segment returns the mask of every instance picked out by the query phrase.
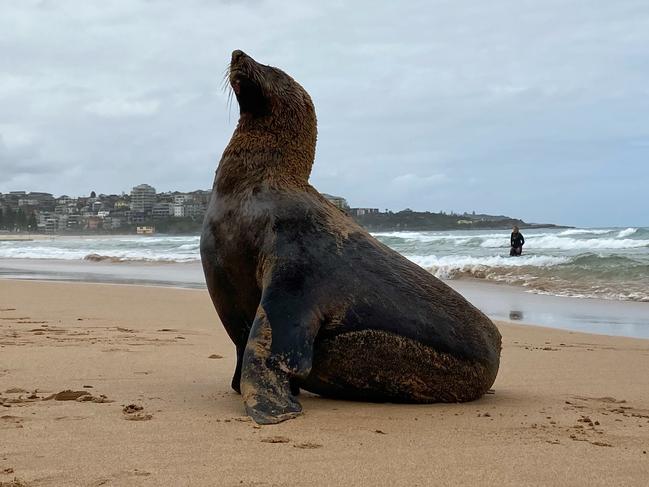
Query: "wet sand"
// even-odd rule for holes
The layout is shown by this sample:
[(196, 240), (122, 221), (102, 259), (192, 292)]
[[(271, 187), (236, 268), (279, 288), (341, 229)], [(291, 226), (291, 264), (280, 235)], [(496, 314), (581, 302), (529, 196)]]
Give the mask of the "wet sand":
[(649, 340), (602, 336), (498, 322), (504, 341), (501, 369), (492, 394), (468, 404), (426, 405), (371, 404), (333, 401), (303, 393), (304, 416), (278, 425), (257, 427), (244, 416), (240, 397), (229, 389), (235, 351), (218, 321), (205, 290), (178, 289), (135, 286), (0, 280), (0, 485), (55, 486), (78, 485), (187, 485), (256, 486), (359, 485), (363, 486), (494, 485), (646, 485), (649, 474)]
[[(445, 281), (490, 317), (499, 320), (510, 320), (569, 330), (649, 339), (649, 302), (630, 302), (585, 298), (561, 297), (528, 293), (525, 288), (473, 279)], [(148, 262), (122, 262), (40, 259), (0, 259), (0, 278), (122, 284), (131, 284), (165, 286), (199, 289), (205, 289), (205, 280), (200, 262), (174, 263)]]

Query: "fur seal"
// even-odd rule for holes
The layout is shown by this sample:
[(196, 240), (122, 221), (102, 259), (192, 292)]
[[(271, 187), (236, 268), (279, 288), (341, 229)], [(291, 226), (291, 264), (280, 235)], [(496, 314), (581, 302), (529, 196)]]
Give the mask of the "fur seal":
[(422, 403), (471, 401), (483, 395), (495, 381), (500, 359), (501, 335), (492, 322), (450, 287), (377, 240), (317, 192), (308, 182), (316, 150), (316, 114), (310, 96), (295, 80), (277, 68), (260, 64), (238, 49), (232, 53), (228, 77), (240, 108), (240, 119), (218, 165), (201, 238), (201, 257), (209, 293), (220, 319), (237, 349), (237, 362), (231, 386), (242, 395), (247, 413), (259, 424), (273, 424), (296, 416), (303, 410), (296, 398), (300, 388), (323, 396), (368, 401)]

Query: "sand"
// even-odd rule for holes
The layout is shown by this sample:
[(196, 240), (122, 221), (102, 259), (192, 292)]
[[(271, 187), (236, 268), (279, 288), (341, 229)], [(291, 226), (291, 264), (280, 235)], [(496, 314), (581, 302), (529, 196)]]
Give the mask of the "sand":
[(135, 485), (249, 486), (356, 485), (362, 486), (503, 485), (646, 485), (649, 480), (649, 340), (590, 335), (498, 322), (504, 341), (501, 369), (493, 393), (474, 403), (442, 405), (371, 404), (333, 401), (303, 393), (304, 416), (278, 425), (258, 427), (243, 415), (242, 401), (229, 387), (235, 351), (219, 322), (205, 290), (0, 280), (0, 486)]

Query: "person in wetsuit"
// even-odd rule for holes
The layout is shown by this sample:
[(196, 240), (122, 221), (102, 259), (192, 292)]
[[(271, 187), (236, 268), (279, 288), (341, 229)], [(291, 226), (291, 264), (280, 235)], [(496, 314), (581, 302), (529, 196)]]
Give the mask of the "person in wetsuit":
[(525, 242), (523, 235), (519, 232), (519, 228), (515, 225), (511, 234), (510, 241), (510, 256), (520, 256), (522, 253), (522, 248)]

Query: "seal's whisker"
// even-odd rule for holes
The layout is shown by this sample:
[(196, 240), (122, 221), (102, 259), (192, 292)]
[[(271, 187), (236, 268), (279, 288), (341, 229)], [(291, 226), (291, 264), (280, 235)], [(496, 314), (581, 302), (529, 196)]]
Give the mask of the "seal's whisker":
[(228, 105), (228, 123), (230, 123), (231, 119), (231, 109), (232, 105), (233, 91), (231, 87), (230, 87), (228, 91), (227, 103)]

